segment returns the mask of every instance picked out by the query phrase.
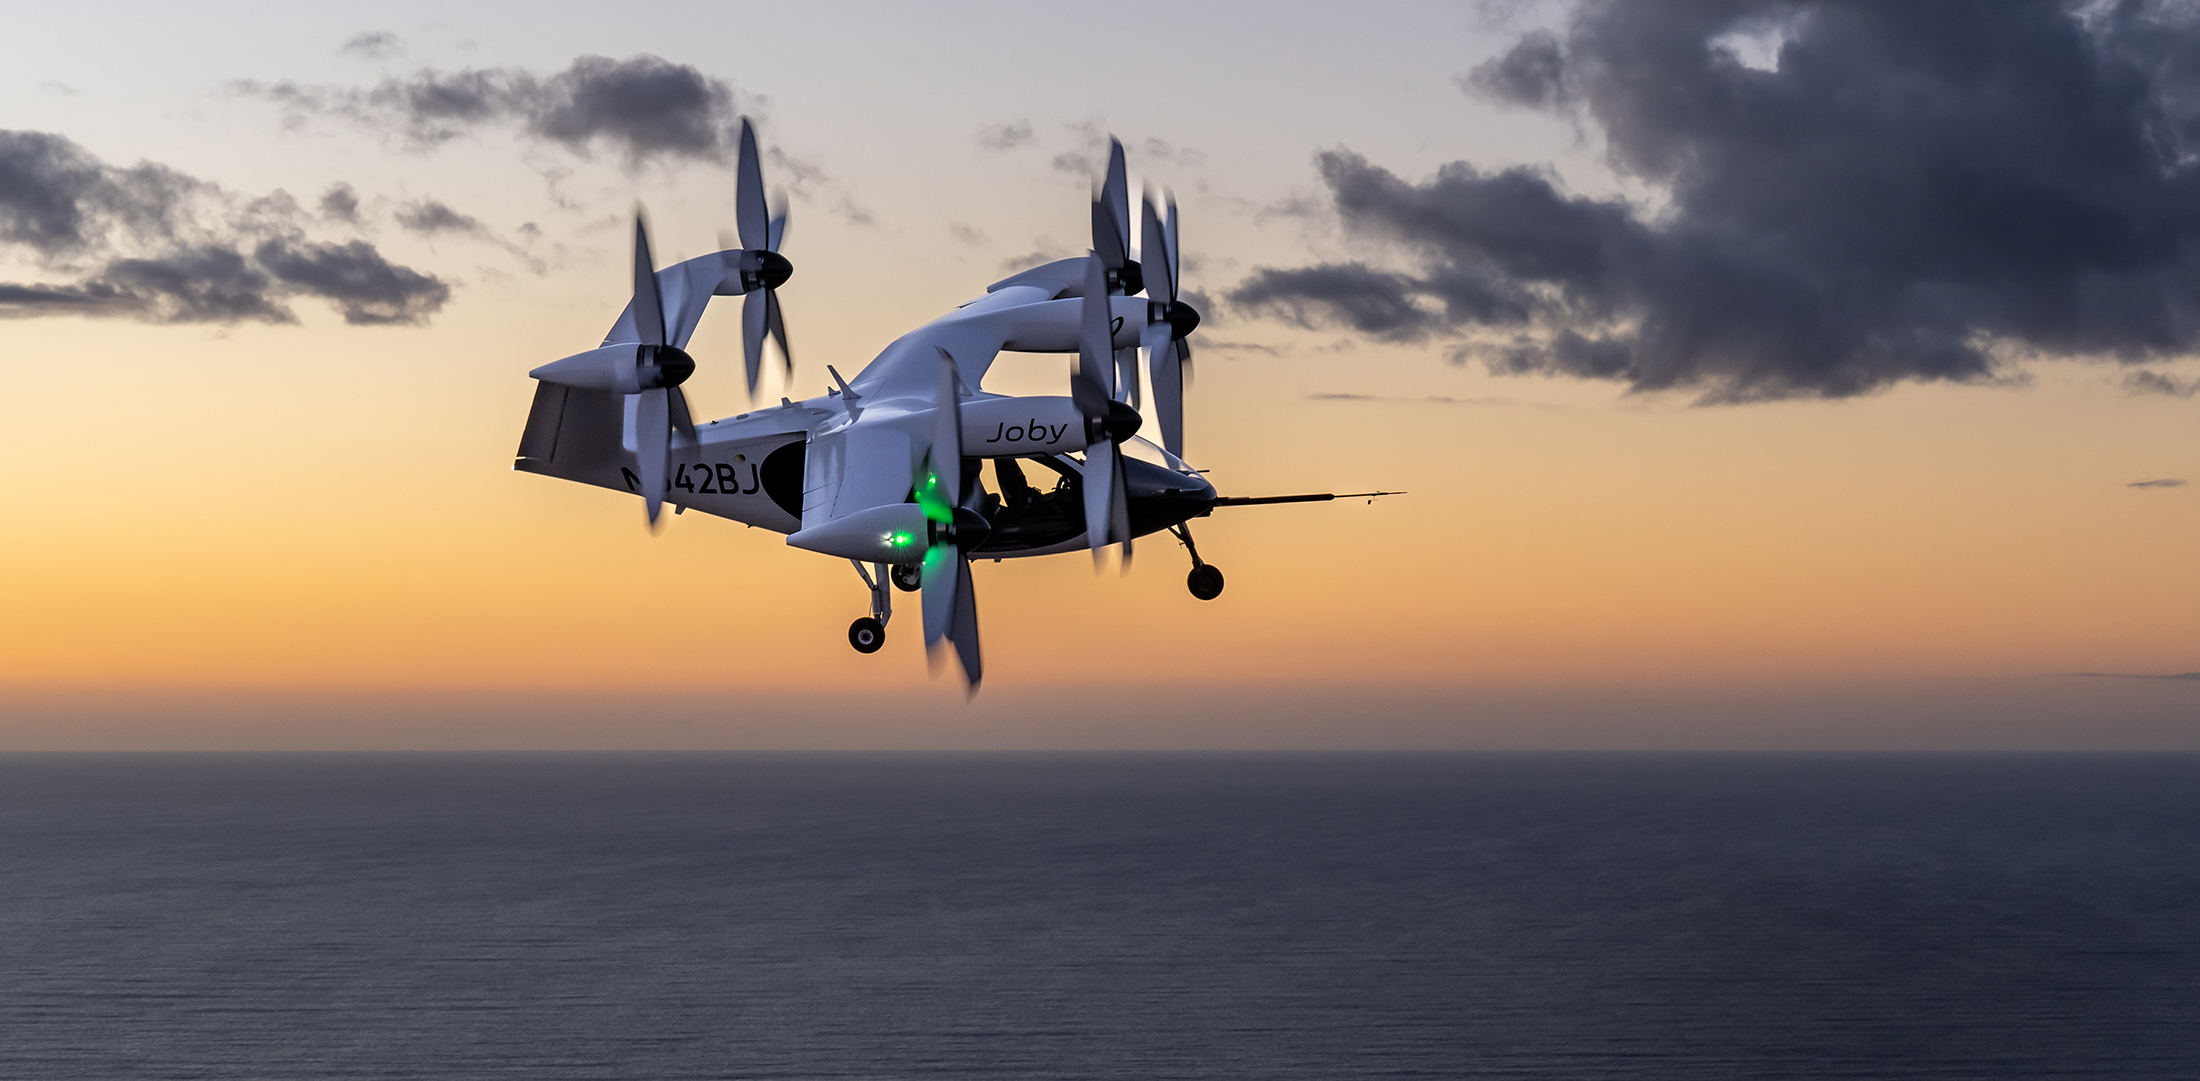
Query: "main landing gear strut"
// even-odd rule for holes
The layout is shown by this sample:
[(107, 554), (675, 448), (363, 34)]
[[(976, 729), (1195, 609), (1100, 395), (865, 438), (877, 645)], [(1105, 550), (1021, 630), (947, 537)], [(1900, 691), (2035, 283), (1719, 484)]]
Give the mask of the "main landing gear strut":
[(1193, 567), (1187, 578), (1187, 588), (1197, 598), (1204, 601), (1216, 599), (1223, 592), (1225, 581), (1222, 572), (1214, 566), (1203, 561), (1199, 556), (1187, 523), (1181, 523), (1170, 527), (1171, 531), (1186, 548), (1193, 562)]
[(891, 591), (889, 587), (890, 574), (894, 584), (899, 586), (901, 565), (874, 564), (875, 574), (859, 561), (850, 560), (869, 590), (871, 615), (855, 620), (850, 626), (848, 635), (851, 646), (860, 653), (875, 653), (882, 647), (885, 639), (885, 627), (891, 616)]

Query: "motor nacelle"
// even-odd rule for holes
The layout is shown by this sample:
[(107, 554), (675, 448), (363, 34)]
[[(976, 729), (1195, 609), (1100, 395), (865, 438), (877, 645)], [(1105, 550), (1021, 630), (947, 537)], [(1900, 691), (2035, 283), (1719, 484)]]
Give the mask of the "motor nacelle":
[(975, 399), (961, 404), (963, 455), (974, 458), (1031, 456), (1085, 450), (1090, 437), (1086, 420), (1068, 396), (1035, 396), (1029, 397)]
[(679, 386), (695, 371), (695, 362), (684, 350), (667, 345), (645, 345), (626, 343), (604, 347), (567, 357), (532, 370), (529, 375), (537, 380), (589, 390), (604, 390), (624, 394), (638, 394), (645, 390)]

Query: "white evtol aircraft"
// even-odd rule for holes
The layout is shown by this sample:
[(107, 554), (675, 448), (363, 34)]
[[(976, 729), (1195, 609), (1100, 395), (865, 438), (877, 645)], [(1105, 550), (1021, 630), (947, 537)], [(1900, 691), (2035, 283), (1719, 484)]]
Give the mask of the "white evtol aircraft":
[[(735, 207), (740, 245), (655, 271), (644, 226), (637, 215), (634, 298), (599, 347), (534, 369), (538, 385), (514, 468), (640, 495), (653, 529), (664, 501), (786, 534), (789, 545), (850, 560), (870, 591), (870, 613), (850, 626), (849, 642), (864, 654), (881, 648), (893, 589), (921, 591), (925, 638), (936, 660), (949, 642), (973, 691), (983, 674), (969, 561), (1047, 555), (1120, 544), (1127, 565), (1134, 537), (1169, 529), (1191, 554), (1189, 590), (1204, 601), (1220, 596), (1224, 576), (1197, 554), (1187, 522), (1217, 507), (1336, 499), (1334, 494), (1225, 498), (1182, 458), (1182, 387), (1199, 314), (1181, 300), (1175, 202), (1142, 198), (1142, 263), (1133, 262), (1123, 147), (1117, 142), (1092, 206), (1094, 253), (1039, 266), (990, 285), (985, 295), (894, 341), (851, 381), (829, 366), (836, 386), (824, 395), (696, 425), (679, 386), (696, 368), (685, 348), (712, 296), (742, 296), (747, 386), (754, 399), (767, 333), (793, 370), (776, 292), (793, 271), (779, 251), (787, 223), (784, 201), (768, 210), (753, 128), (742, 119)], [(982, 379), (1002, 352), (1078, 353), (1069, 396), (1005, 396), (981, 390)], [(1148, 381), (1162, 444), (1139, 438), (1138, 351), (1148, 353)], [(980, 475), (990, 461), (996, 492)]]

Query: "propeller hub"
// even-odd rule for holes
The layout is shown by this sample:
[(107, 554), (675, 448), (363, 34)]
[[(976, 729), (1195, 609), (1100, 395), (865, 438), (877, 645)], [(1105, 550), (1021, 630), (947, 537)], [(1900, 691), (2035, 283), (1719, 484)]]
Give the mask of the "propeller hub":
[(684, 383), (695, 371), (696, 365), (691, 356), (681, 349), (670, 345), (643, 346), (638, 366), (641, 385), (645, 389), (670, 388)]
[(1110, 269), (1105, 272), (1108, 286), (1113, 295), (1133, 296), (1145, 289), (1141, 266), (1138, 261), (1126, 260), (1120, 269)]
[(1171, 338), (1177, 340), (1185, 339), (1194, 331), (1201, 321), (1200, 313), (1189, 304), (1176, 300), (1157, 305), (1158, 321), (1167, 322), (1172, 328)]
[(991, 533), (991, 523), (975, 511), (965, 507), (956, 507), (953, 511), (953, 520), (949, 523), (932, 522), (929, 526), (928, 540), (933, 545), (950, 544), (967, 553), (980, 548)]
[(744, 292), (754, 292), (760, 290), (775, 289), (782, 285), (791, 277), (793, 270), (791, 262), (776, 252), (763, 249), (751, 249), (742, 253), (741, 268), (741, 279)]
[(775, 289), (783, 285), (791, 277), (793, 270), (791, 262), (777, 252), (766, 250), (761, 253), (760, 265), (760, 278), (767, 289)]
[(1143, 418), (1138, 412), (1126, 403), (1110, 399), (1104, 416), (1087, 418), (1087, 442), (1104, 439), (1119, 444), (1133, 437), (1142, 426)]

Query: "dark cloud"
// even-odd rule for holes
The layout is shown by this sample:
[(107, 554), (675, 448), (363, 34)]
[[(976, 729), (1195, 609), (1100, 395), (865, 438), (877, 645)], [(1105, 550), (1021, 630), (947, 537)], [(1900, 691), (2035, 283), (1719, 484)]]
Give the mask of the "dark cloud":
[(2101, 672), (2080, 672), (2073, 674), (2080, 677), (2161, 680), (2200, 681), (2200, 672), (2192, 672), (2168, 674), (2123, 673)]
[[(1180, 286), (1178, 297), (1202, 315), (1202, 325), (1210, 328), (1229, 325), (1229, 313), (1225, 311), (1217, 299), (1205, 292)], [(1196, 273), (1196, 261), (1180, 256), (1180, 269), (1188, 277)]]
[(2152, 489), (2175, 488), (2184, 486), (2187, 482), (2182, 479), (2157, 479), (2129, 483), (2127, 487), (2138, 489)]
[(976, 138), (980, 147), (993, 150), (1010, 150), (1031, 142), (1035, 137), (1034, 129), (1028, 120), (991, 124), (980, 128)]
[(1509, 104), (1531, 107), (1552, 107), (1566, 102), (1565, 60), (1558, 37), (1547, 30), (1537, 30), (1525, 35), (1503, 56), (1487, 61), (1459, 80), (1463, 87)]
[(348, 40), (340, 47), (339, 52), (374, 60), (385, 59), (403, 52), (403, 42), (393, 33), (385, 31), (359, 33)]
[(487, 233), (486, 227), (477, 219), (457, 211), (433, 198), (400, 205), (393, 215), (400, 225), (410, 231), (421, 234), (456, 233), (474, 235)]
[(736, 150), (736, 111), (730, 86), (690, 66), (674, 64), (654, 56), (644, 55), (618, 61), (599, 56), (584, 56), (545, 83), (541, 97), (528, 105), (528, 127), (537, 134), (585, 155), (591, 146), (602, 142), (623, 152), (631, 166), (657, 156), (724, 161)]
[[(176, 323), (296, 323), (288, 298), (307, 295), (330, 301), (353, 324), (421, 323), (449, 299), (449, 286), (433, 276), (391, 263), (364, 240), (330, 243), (307, 240), (308, 214), (283, 191), (247, 200), (157, 164), (112, 167), (61, 135), (0, 131), (0, 248), (19, 248), (45, 272), (65, 280), (32, 284), (0, 283), (0, 316), (81, 315)], [(356, 223), (357, 199), (341, 184), (322, 198), (323, 215)]]
[(371, 245), (359, 240), (338, 244), (268, 240), (255, 249), (255, 259), (279, 281), (295, 291), (329, 300), (340, 308), (347, 323), (361, 325), (416, 324), (441, 307), (449, 298), (449, 287), (438, 279), (386, 261)]
[(2189, 398), (2200, 392), (2200, 378), (2186, 380), (2143, 369), (2127, 374), (2123, 384), (2127, 392), (2139, 395), (2158, 395), (2182, 398)]
[(110, 167), (64, 136), (41, 132), (0, 131), (0, 244), (26, 246), (45, 258), (63, 257), (92, 249), (102, 237), (118, 230), (168, 240), (181, 232), (187, 207), (212, 191), (211, 186), (159, 165), (143, 163), (127, 168)]
[(1232, 304), (1276, 312), (1306, 327), (1319, 322), (1336, 322), (1361, 333), (1390, 340), (1421, 340), (1440, 325), (1436, 316), (1415, 305), (1416, 281), (1406, 276), (1378, 270), (1356, 262), (1289, 269), (1260, 268), (1229, 295)]
[(946, 227), (948, 234), (957, 241), (972, 246), (982, 246), (988, 243), (989, 239), (983, 230), (975, 226), (957, 221), (949, 221)]
[(337, 183), (325, 191), (318, 203), (322, 216), (338, 221), (355, 224), (359, 222), (359, 202), (356, 192), (349, 184)]
[(1547, 171), (1450, 163), (1425, 180), (1406, 179), (1345, 149), (1317, 159), (1335, 211), (1350, 232), (1400, 257), (1396, 269), (1356, 262), (1254, 272), (1230, 299), (1302, 322), (1334, 325), (1386, 340), (1454, 339), (1454, 359), (1478, 359), (1497, 371), (1616, 379), (1639, 391), (1689, 387), (1713, 402), (1863, 394), (1906, 380), (1986, 381), (2023, 356), (2106, 358), (2131, 363), (2186, 354), (2200, 343), (2200, 14), (2187, 4), (1983, 0), (1891, 5), (1853, 0), (1702, 0), (1656, 5), (1593, 0), (1577, 8), (1563, 37), (1532, 33), (1463, 82), (1504, 103), (1562, 110), (1600, 130), (1615, 170), (1663, 190), (1655, 209), (1567, 193)]
[(507, 126), (585, 157), (608, 150), (632, 170), (652, 162), (682, 160), (722, 163), (730, 161), (736, 149), (738, 112), (732, 85), (692, 67), (644, 54), (621, 60), (592, 55), (579, 57), (566, 70), (545, 76), (514, 68), (472, 69), (456, 72), (426, 70), (367, 88), (248, 82), (232, 84), (236, 92), (278, 103), (296, 116), (335, 116), (397, 134), (418, 147), (432, 147), (490, 126)]

